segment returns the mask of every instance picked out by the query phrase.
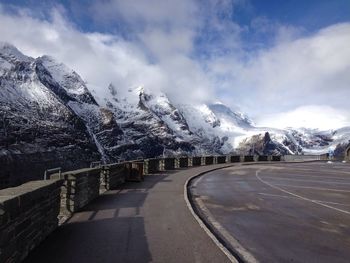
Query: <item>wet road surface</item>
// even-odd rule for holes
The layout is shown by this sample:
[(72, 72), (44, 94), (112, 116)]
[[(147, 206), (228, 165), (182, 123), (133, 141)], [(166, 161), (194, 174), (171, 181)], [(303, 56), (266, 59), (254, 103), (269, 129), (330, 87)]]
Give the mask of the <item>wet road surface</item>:
[(216, 168), (227, 166), (227, 164), (198, 167), (146, 176), (145, 182), (125, 184), (118, 190), (109, 191), (100, 196), (88, 205), (81, 211), (76, 213), (68, 222), (57, 229), (40, 245), (31, 252), (24, 262), (42, 263), (100, 263), (133, 262), (137, 263), (148, 262), (197, 262), (220, 263), (229, 262), (228, 258), (217, 246), (203, 230), (193, 216), (188, 208), (184, 198), (184, 186), (187, 179), (199, 173)]
[(242, 253), (246, 253), (258, 262), (350, 262), (350, 165), (341, 163), (322, 163), (280, 164), (273, 164), (238, 166), (223, 169), (203, 175), (192, 183), (191, 190), (196, 206), (200, 208), (203, 216), (207, 217), (207, 221), (222, 233), (222, 238)]

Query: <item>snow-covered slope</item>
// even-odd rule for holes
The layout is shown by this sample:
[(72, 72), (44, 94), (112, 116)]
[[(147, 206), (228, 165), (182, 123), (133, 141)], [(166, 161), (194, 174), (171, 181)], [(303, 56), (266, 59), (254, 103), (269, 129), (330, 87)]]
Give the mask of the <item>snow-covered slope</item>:
[(88, 134), (84, 122), (65, 103), (71, 99), (64, 88), (57, 83), (42, 65), (41, 61), (23, 55), (13, 46), (6, 44), (1, 44), (0, 51), (0, 116), (1, 120), (0, 131), (0, 162), (2, 168), (0, 172), (0, 182), (4, 185), (13, 185), (30, 179), (42, 177), (44, 169), (48, 167), (62, 166), (64, 168), (72, 168), (86, 165), (91, 161), (99, 158), (96, 147)]
[(195, 151), (195, 147), (189, 143), (191, 133), (188, 128), (185, 120), (164, 94), (151, 95), (141, 87), (134, 88), (129, 90), (126, 96), (119, 96), (116, 88), (112, 85), (109, 86), (110, 94), (109, 98), (103, 98), (103, 104), (115, 114), (118, 123), (123, 131), (123, 140), (113, 148), (115, 155), (125, 159), (160, 156), (160, 155), (189, 154)]
[(70, 97), (75, 99), (80, 102), (83, 102), (97, 105), (95, 100), (88, 90), (84, 82), (78, 74), (63, 64), (58, 62), (54, 58), (47, 56), (42, 56), (35, 60), (39, 63), (49, 72), (52, 77), (67, 93)]
[[(265, 127), (256, 127), (250, 119), (239, 111), (231, 109), (222, 103), (202, 104), (176, 104), (164, 93), (155, 94), (143, 87), (130, 88), (127, 92), (120, 92), (112, 83), (106, 88), (110, 91), (103, 97), (94, 97), (83, 79), (74, 71), (52, 57), (44, 56), (35, 59), (24, 55), (14, 47), (8, 44), (0, 44), (0, 164), (5, 168), (0, 171), (0, 180), (14, 184), (16, 180), (23, 181), (23, 176), (39, 178), (46, 167), (61, 166), (67, 169), (87, 165), (91, 161), (99, 160), (111, 162), (121, 159), (145, 158), (168, 155), (189, 155), (230, 153), (265, 154), (325, 153), (331, 148), (336, 148), (339, 144), (344, 148), (350, 137), (350, 127), (332, 131), (323, 131), (304, 129), (276, 129)], [(37, 163), (29, 174), (24, 167)], [(13, 177), (14, 173), (21, 178)]]

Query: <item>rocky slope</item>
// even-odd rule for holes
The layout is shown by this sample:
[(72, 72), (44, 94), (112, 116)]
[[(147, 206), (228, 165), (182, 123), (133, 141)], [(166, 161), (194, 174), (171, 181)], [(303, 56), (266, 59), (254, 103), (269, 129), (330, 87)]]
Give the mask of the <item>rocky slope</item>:
[[(12, 46), (2, 43), (0, 54), (0, 116), (1, 120), (0, 131), (0, 161), (2, 169), (0, 173), (1, 185), (17, 184), (30, 178), (41, 177), (44, 167), (64, 166), (63, 168), (79, 167), (99, 158), (96, 146), (88, 132), (84, 122), (66, 105), (71, 101), (77, 101), (75, 97), (70, 95), (59, 82), (54, 79), (43, 63), (43, 58), (33, 59), (25, 56)], [(94, 103), (92, 97), (89, 103)]]
[(242, 113), (235, 111), (220, 103), (210, 104), (174, 104), (166, 94), (159, 93), (155, 94), (142, 87), (133, 88), (123, 93), (111, 84), (108, 88), (108, 93), (102, 97), (95, 98), (79, 75), (61, 63), (48, 56), (43, 56), (35, 59), (24, 55), (14, 47), (8, 44), (0, 44), (0, 163), (3, 168), (0, 172), (0, 186), (14, 185), (30, 179), (40, 179), (45, 169), (60, 166), (64, 169), (71, 169), (88, 165), (92, 161), (114, 162), (123, 159), (132, 159), (171, 155), (221, 154), (226, 153), (263, 154), (326, 153), (330, 147), (346, 143), (350, 135), (350, 128), (324, 132), (304, 129), (289, 129), (283, 130), (255, 127), (252, 121)]

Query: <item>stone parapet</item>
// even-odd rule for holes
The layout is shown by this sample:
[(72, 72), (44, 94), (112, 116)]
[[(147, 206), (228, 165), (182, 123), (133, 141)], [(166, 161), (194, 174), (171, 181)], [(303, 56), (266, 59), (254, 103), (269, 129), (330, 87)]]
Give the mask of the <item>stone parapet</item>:
[(227, 156), (218, 156), (216, 157), (217, 163), (218, 164), (222, 164), (227, 162)]
[(0, 262), (21, 262), (33, 248), (34, 248), (54, 230), (58, 227), (58, 217), (60, 209), (60, 197), (62, 180), (58, 180), (36, 181), (32, 181), (21, 185), (21, 186), (0, 190)]
[(254, 161), (254, 156), (252, 155), (247, 155), (243, 157), (244, 162), (254, 162), (255, 160)]
[(144, 162), (131, 162), (125, 164), (126, 166), (126, 181), (135, 181), (139, 182), (144, 180)]
[(161, 164), (160, 159), (148, 159), (144, 161), (145, 165), (145, 174), (150, 174), (159, 172), (161, 168)]
[(203, 157), (205, 158), (205, 165), (210, 165), (214, 164), (214, 156), (207, 156)]
[(175, 169), (175, 158), (164, 158), (164, 170), (171, 170)]
[(99, 196), (100, 188), (100, 184), (101, 168), (100, 167), (96, 168), (88, 168), (71, 171), (60, 174), (62, 175), (56, 174), (50, 176), (54, 179), (61, 177), (64, 181), (62, 188), (61, 201), (61, 216), (69, 216), (76, 211), (77, 211), (86, 205), (94, 199)]
[(102, 193), (108, 190), (112, 190), (115, 189), (126, 181), (126, 179), (128, 172), (126, 165), (127, 164), (121, 163), (117, 163), (113, 164), (107, 165), (102, 166), (101, 174), (100, 179), (100, 193)]
[(189, 166), (189, 159), (191, 158), (185, 157), (180, 157), (179, 159), (178, 157), (179, 163), (179, 168), (184, 168)]
[(202, 157), (192, 157), (192, 166), (198, 166), (202, 165)]
[(269, 156), (261, 155), (259, 156), (258, 157), (258, 161), (269, 161)]
[(230, 157), (230, 161), (231, 163), (236, 162), (240, 162), (241, 160), (240, 156), (238, 155), (231, 155)]

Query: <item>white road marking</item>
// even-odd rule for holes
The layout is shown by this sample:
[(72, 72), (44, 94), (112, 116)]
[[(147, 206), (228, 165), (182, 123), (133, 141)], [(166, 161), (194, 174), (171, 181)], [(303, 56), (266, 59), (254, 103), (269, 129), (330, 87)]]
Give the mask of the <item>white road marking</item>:
[(344, 192), (349, 193), (350, 191), (350, 190), (335, 189), (329, 188), (316, 187), (302, 186), (294, 185), (278, 184), (279, 183), (273, 185), (280, 186), (290, 187), (297, 188), (301, 188), (317, 190), (324, 191), (329, 191), (340, 192)]
[(335, 182), (333, 181), (334, 182), (329, 181), (325, 182), (314, 180), (297, 179), (289, 178), (285, 178), (270, 176), (264, 176), (264, 178), (272, 179), (277, 180), (295, 181), (298, 182), (296, 181), (305, 182), (317, 183), (328, 184), (335, 184), (346, 185), (350, 185), (350, 183)]
[(264, 184), (265, 184), (273, 188), (288, 194), (299, 198), (303, 200), (308, 201), (312, 203), (317, 204), (324, 207), (335, 210), (336, 211), (350, 215), (350, 212), (345, 210), (334, 207), (317, 201), (304, 197), (294, 193), (288, 191), (277, 186), (270, 184), (272, 183), (267, 182), (260, 178), (260, 176), (258, 175), (260, 171), (256, 171), (256, 175), (255, 173), (256, 178)]
[[(265, 193), (259, 193), (259, 195), (269, 196), (276, 197), (280, 197), (289, 199), (293, 198), (291, 199), (299, 199), (298, 197), (292, 196), (280, 195)], [(345, 206), (350, 206), (350, 205), (346, 204), (339, 203), (335, 202), (331, 202), (320, 200), (311, 199), (312, 201), (316, 201), (321, 203), (330, 204)]]
[(306, 175), (294, 174), (280, 173), (282, 174), (278, 174), (278, 176), (282, 176), (297, 177), (302, 177), (306, 178), (305, 177), (309, 178), (310, 177), (314, 178), (329, 179), (342, 180), (349, 181), (350, 178), (348, 177), (333, 177), (329, 176), (325, 177), (326, 176), (308, 175), (310, 174)]
[[(321, 169), (320, 171), (314, 170), (310, 170), (310, 168), (291, 167), (285, 167), (285, 170), (288, 171), (293, 171), (291, 172), (300, 171), (305, 171), (313, 173), (317, 173), (321, 172)], [(326, 168), (321, 167), (319, 168), (322, 168), (322, 172), (333, 173), (337, 173), (337, 174), (341, 173), (345, 175), (349, 175), (350, 173), (350, 172), (344, 171), (345, 170), (339, 171), (340, 170), (329, 169), (329, 167), (324, 167)]]
[[(278, 197), (287, 198), (291, 198), (290, 196), (280, 195), (273, 194), (263, 193), (259, 193), (257, 194), (267, 196)], [(295, 198), (295, 197), (291, 197), (293, 198)]]

